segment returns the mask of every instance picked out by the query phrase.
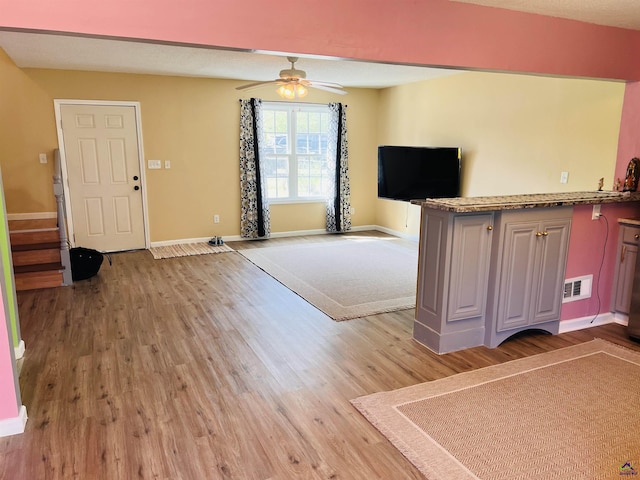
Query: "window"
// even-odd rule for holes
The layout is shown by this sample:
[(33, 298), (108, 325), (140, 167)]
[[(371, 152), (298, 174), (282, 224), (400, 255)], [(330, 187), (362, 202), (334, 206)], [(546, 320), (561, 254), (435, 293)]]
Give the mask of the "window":
[(329, 125), (329, 110), (327, 105), (317, 105), (271, 102), (263, 102), (263, 135), (264, 175), (267, 187), (267, 198), (273, 202), (324, 201), (329, 190), (330, 181), (327, 163), (327, 141)]

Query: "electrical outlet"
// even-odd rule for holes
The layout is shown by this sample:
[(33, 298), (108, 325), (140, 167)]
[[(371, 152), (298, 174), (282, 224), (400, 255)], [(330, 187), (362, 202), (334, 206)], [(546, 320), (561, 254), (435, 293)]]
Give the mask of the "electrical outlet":
[(164, 163), (164, 168), (166, 169), (170, 169), (171, 167), (171, 161), (169, 160), (165, 160)]
[(597, 220), (600, 218), (601, 212), (601, 205), (599, 204), (595, 204), (593, 205), (592, 216), (592, 220)]
[(47, 159), (47, 154), (45, 153), (40, 153), (39, 156), (39, 160), (41, 164), (46, 164), (48, 160)]
[(220, 221), (220, 216), (216, 214), (215, 216), (214, 214), (213, 220), (215, 224), (218, 224)]

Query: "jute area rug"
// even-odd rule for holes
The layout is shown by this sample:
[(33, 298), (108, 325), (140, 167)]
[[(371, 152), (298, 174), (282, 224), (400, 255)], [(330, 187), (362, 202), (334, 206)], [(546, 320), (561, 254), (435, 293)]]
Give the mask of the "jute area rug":
[(352, 404), (430, 480), (449, 479), (610, 479), (640, 475), (640, 354), (601, 340), (594, 341), (386, 393), (378, 393), (353, 400)]
[(346, 320), (381, 313), (414, 308), (416, 295), (418, 243), (394, 237), (364, 237), (354, 236), (344, 240), (292, 244), (288, 245), (238, 250), (240, 254), (313, 305), (335, 320)]
[(199, 243), (177, 244), (173, 245), (150, 248), (150, 253), (153, 255), (154, 259), (162, 259), (197, 255), (230, 252), (235, 251), (227, 245), (213, 246), (210, 245), (206, 242)]

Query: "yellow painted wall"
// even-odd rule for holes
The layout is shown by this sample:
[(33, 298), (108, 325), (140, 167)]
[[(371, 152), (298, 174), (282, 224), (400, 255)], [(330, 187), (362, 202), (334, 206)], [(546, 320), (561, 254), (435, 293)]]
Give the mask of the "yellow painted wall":
[[(612, 188), (624, 87), (624, 83), (475, 72), (463, 73), (385, 90), (351, 89), (345, 97), (314, 91), (304, 100), (321, 104), (339, 100), (347, 104), (351, 185), (354, 226), (375, 225), (417, 237), (419, 222), (419, 208), (403, 202), (377, 199), (377, 144), (456, 145), (463, 149), (463, 196), (590, 190), (596, 188), (598, 178), (605, 177), (605, 188)], [(239, 234), (239, 99), (254, 95), (270, 101), (280, 98), (269, 88), (240, 93), (234, 88), (244, 82), (214, 79), (28, 69), (20, 69), (0, 50), (0, 163), (4, 173), (8, 213), (54, 212), (55, 206), (51, 185), (53, 149), (57, 147), (53, 102), (55, 98), (140, 101), (145, 159), (171, 160), (171, 170), (146, 170), (151, 241), (160, 241)], [(324, 229), (324, 204), (271, 205), (272, 233)], [(569, 184), (559, 184), (560, 171), (569, 171)], [(41, 165), (37, 157), (43, 151), (50, 156), (49, 164)], [(212, 216), (219, 214), (222, 222), (214, 226)]]
[[(7, 174), (7, 202), (10, 213), (55, 211), (55, 203), (45, 194), (39, 202), (24, 203), (20, 186), (27, 184), (31, 195), (41, 194), (42, 190), (51, 189), (51, 169), (38, 163), (37, 153), (45, 150), (51, 152), (57, 145), (53, 99), (78, 99), (132, 101), (140, 102), (145, 159), (171, 160), (171, 169), (146, 170), (151, 242), (223, 235), (239, 235), (240, 201), (239, 176), (239, 98), (248, 98), (252, 95), (268, 100), (280, 100), (272, 87), (240, 94), (234, 88), (244, 82), (232, 80), (33, 69), (17, 69), (5, 55), (0, 75), (9, 72), (17, 89), (26, 92), (13, 102), (19, 115), (37, 119), (32, 135), (15, 138), (8, 135), (2, 146), (1, 165)], [(352, 203), (356, 208), (353, 225), (372, 225), (375, 218), (375, 171), (370, 171), (371, 157), (375, 157), (377, 144), (375, 138), (378, 92), (370, 89), (351, 89), (347, 97), (316, 91), (311, 92), (304, 100), (315, 103), (342, 101), (348, 105), (347, 113), (352, 181)], [(317, 204), (273, 205), (271, 210), (272, 232), (325, 229), (324, 207)], [(4, 103), (14, 95), (11, 88), (3, 88), (0, 97)], [(47, 171), (47, 175), (31, 179), (31, 170)], [(213, 214), (220, 215), (220, 224), (214, 225)], [(19, 156), (8, 153), (19, 150)]]
[[(465, 72), (455, 75), (383, 90), (380, 95), (378, 140), (380, 144), (443, 146), (457, 146), (462, 148), (462, 196), (473, 196), (596, 190), (599, 178), (605, 177), (605, 189), (612, 188), (625, 83), (577, 79), (550, 78), (499, 73)], [(376, 224), (408, 235), (418, 235), (419, 208), (392, 200), (377, 200)], [(569, 183), (560, 184), (561, 171), (569, 171)]]
[[(12, 60), (0, 48), (0, 160), (4, 181), (7, 213), (43, 212), (54, 212), (56, 208), (52, 182), (53, 170), (53, 151), (57, 146), (57, 142), (52, 103), (45, 92), (36, 84), (30, 80), (27, 74), (15, 66)], [(38, 157), (39, 153), (47, 153), (49, 162), (41, 165)]]

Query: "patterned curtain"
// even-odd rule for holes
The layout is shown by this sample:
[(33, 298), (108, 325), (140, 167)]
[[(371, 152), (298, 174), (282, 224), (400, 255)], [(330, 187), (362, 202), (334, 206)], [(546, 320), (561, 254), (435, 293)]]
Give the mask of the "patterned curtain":
[(351, 230), (350, 195), (350, 190), (348, 170), (348, 148), (345, 105), (339, 103), (329, 103), (330, 119), (328, 143), (329, 171), (330, 176), (333, 180), (326, 207), (327, 213), (326, 225), (327, 232), (343, 232)]
[(262, 175), (263, 169), (261, 164), (260, 143), (262, 136), (262, 103), (260, 99), (241, 99), (240, 134), (240, 173), (241, 195), (241, 228), (240, 235), (244, 238), (267, 238), (270, 234), (270, 222), (269, 205), (266, 193), (266, 185)]

